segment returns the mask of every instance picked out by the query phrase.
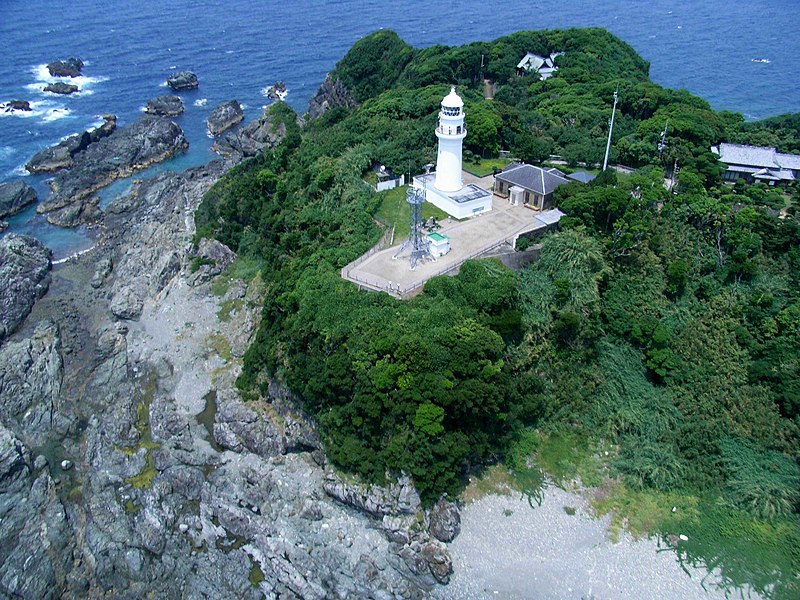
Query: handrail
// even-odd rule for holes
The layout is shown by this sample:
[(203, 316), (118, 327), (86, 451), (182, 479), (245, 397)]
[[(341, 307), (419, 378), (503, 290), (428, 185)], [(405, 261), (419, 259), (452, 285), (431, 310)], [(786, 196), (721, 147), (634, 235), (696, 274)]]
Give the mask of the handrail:
[(362, 287), (376, 291), (382, 291), (400, 299), (408, 298), (431, 278), (446, 274), (456, 270), (465, 262), (481, 255), (507, 243), (512, 243), (516, 237), (530, 228), (531, 223), (526, 223), (514, 229), (501, 239), (493, 241), (482, 246), (464, 258), (453, 264), (441, 268), (429, 275), (420, 278), (401, 288), (399, 283), (393, 284), (382, 278), (373, 278), (351, 274), (352, 269), (372, 257), (376, 253), (385, 249), (390, 234), (394, 234), (392, 229), (387, 228), (379, 242), (368, 251), (344, 267), (341, 272), (342, 277), (353, 282)]

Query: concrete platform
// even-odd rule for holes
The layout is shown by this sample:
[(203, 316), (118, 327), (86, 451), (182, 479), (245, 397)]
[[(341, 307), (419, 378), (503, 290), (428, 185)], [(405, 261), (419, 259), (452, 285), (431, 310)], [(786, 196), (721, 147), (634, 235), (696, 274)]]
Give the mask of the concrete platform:
[(446, 220), (441, 222), (442, 227), (439, 232), (449, 237), (451, 248), (449, 253), (433, 261), (419, 262), (413, 272), (410, 268), (408, 254), (395, 258), (403, 240), (398, 240), (396, 245), (376, 252), (366, 254), (343, 269), (342, 276), (364, 288), (379, 291), (385, 291), (398, 298), (408, 298), (419, 292), (426, 281), (432, 277), (443, 274), (454, 274), (465, 260), (477, 257), (505, 243), (514, 243), (520, 234), (543, 228), (542, 222), (535, 219), (540, 212), (519, 206), (511, 206), (507, 199), (494, 195), (492, 199), (493, 206), (491, 211), (465, 221)]

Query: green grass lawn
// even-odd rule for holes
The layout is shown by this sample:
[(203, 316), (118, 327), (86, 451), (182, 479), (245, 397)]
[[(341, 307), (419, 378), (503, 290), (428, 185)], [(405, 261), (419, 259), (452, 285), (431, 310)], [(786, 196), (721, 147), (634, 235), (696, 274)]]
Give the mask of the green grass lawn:
[(544, 168), (555, 168), (561, 171), (566, 174), (573, 173), (577, 171), (583, 171), (594, 175), (598, 175), (603, 170), (599, 168), (577, 167), (571, 167), (567, 165), (556, 164), (545, 162), (540, 165)]
[[(382, 201), (374, 215), (376, 219), (388, 227), (395, 227), (394, 242), (399, 242), (408, 236), (410, 225), (410, 206), (406, 201), (406, 192), (408, 185), (380, 193)], [(426, 221), (430, 216), (441, 220), (448, 218), (448, 214), (429, 203), (425, 202), (422, 206), (422, 218)]]
[(490, 159), (482, 159), (480, 164), (468, 163), (466, 162), (462, 165), (464, 170), (478, 177), (483, 177), (492, 174), (494, 168), (502, 169), (510, 163), (511, 160), (499, 158), (492, 158)]

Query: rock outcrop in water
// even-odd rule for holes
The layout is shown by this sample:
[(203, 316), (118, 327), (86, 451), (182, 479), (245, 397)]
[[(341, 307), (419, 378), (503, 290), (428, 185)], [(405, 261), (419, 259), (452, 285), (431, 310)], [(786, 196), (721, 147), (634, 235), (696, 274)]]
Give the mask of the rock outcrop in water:
[(24, 112), (28, 112), (32, 111), (29, 101), (25, 100), (11, 100), (7, 102), (0, 104), (0, 110), (7, 113), (12, 113), (16, 111)]
[(0, 220), (4, 217), (16, 214), (37, 200), (37, 195), (35, 190), (21, 179), (18, 179), (4, 183), (0, 183)]
[(267, 88), (266, 93), (267, 97), (273, 100), (282, 100), (287, 96), (288, 92), (286, 85), (284, 81), (277, 81), (272, 85)]
[(167, 80), (167, 85), (172, 89), (176, 91), (194, 89), (200, 85), (196, 74), (190, 71), (181, 71), (183, 72), (178, 72), (170, 76)]
[(63, 82), (57, 82), (53, 83), (46, 85), (43, 91), (54, 93), (62, 95), (69, 95), (78, 92), (79, 90), (78, 86), (76, 85)]
[(149, 114), (171, 117), (183, 114), (184, 110), (184, 106), (180, 97), (171, 94), (165, 95), (149, 100), (145, 108), (145, 112)]
[(242, 121), (244, 116), (241, 106), (237, 100), (233, 99), (222, 103), (213, 109), (207, 120), (207, 125), (209, 133), (214, 136), (219, 135), (230, 129)]
[(333, 80), (329, 74), (323, 83), (319, 88), (314, 96), (310, 99), (308, 115), (312, 120), (320, 116), (332, 108), (340, 107), (348, 109), (355, 108), (358, 104), (352, 94), (340, 80)]
[(65, 60), (60, 60), (52, 62), (47, 65), (48, 72), (54, 77), (77, 77), (81, 75), (82, 69), (84, 66), (84, 62), (78, 58), (72, 57)]
[(47, 291), (50, 281), (51, 251), (37, 240), (24, 235), (10, 234), (0, 239), (0, 281), (4, 282), (0, 289), (0, 342), (9, 335), (14, 332), (29, 313), (35, 302)]
[(286, 127), (281, 123), (274, 123), (271, 118), (267, 107), (259, 118), (236, 130), (228, 133), (215, 141), (211, 149), (227, 159), (237, 162), (245, 158), (254, 156), (263, 150), (276, 147), (286, 136)]
[(54, 145), (40, 151), (32, 157), (24, 167), (31, 173), (48, 173), (70, 168), (73, 164), (73, 157), (84, 150), (91, 144), (112, 134), (116, 128), (116, 115), (103, 115), (104, 122), (99, 126), (93, 129), (72, 135)]
[(173, 122), (163, 117), (145, 115), (133, 124), (119, 129), (112, 135), (89, 145), (86, 149), (75, 154), (71, 168), (58, 174), (49, 182), (53, 193), (36, 208), (39, 213), (48, 213), (48, 222), (62, 226), (73, 226), (83, 222), (90, 222), (97, 218), (97, 199), (94, 192), (118, 178), (128, 176), (153, 164), (168, 159), (189, 147), (181, 129)]

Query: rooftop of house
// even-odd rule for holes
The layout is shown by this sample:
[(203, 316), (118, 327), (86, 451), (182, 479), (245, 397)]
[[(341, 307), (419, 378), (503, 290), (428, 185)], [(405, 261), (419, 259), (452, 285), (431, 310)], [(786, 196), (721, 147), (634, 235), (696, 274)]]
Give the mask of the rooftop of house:
[(551, 194), (557, 187), (570, 182), (562, 172), (554, 168), (545, 169), (522, 163), (524, 164), (512, 164), (506, 167), (502, 172), (497, 175), (497, 178), (507, 182), (512, 185), (516, 185), (543, 195)]
[(564, 53), (560, 52), (553, 53), (545, 57), (529, 52), (520, 60), (517, 66), (518, 69), (524, 69), (528, 71), (534, 70), (538, 70), (540, 71), (544, 69), (553, 70), (557, 70), (555, 63), (555, 58)]
[(583, 183), (588, 183), (595, 179), (596, 176), (585, 171), (580, 170), (566, 175), (566, 178), (572, 180), (577, 181)]
[(782, 169), (800, 170), (800, 155), (780, 153), (773, 147), (762, 147), (738, 144), (722, 143), (711, 148), (712, 152), (718, 154), (721, 162), (730, 165), (739, 165), (749, 167), (755, 167), (781, 170)]

